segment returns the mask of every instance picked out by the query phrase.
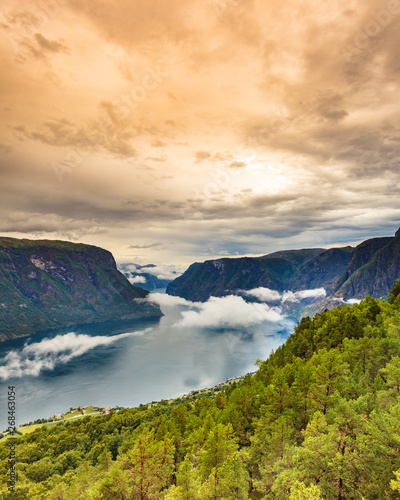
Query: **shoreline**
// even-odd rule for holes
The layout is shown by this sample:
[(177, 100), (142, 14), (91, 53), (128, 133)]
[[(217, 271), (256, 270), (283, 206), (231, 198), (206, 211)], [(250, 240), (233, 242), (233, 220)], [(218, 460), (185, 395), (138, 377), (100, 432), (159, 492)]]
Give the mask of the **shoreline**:
[[(16, 431), (18, 435), (23, 435), (31, 432), (44, 425), (50, 426), (78, 418), (94, 416), (101, 416), (109, 414), (111, 411), (116, 412), (127, 409), (132, 409), (137, 407), (123, 407), (119, 406), (111, 407), (103, 407), (87, 405), (88, 406), (79, 406), (47, 418), (37, 419), (37, 420), (25, 423), (17, 427)], [(215, 391), (242, 379), (248, 375), (254, 376), (258, 371), (253, 371), (239, 376), (226, 379), (212, 386), (193, 390), (187, 393), (165, 400), (169, 403), (187, 398), (195, 397), (206, 393), (210, 391)], [(1, 433), (0, 441), (10, 438), (10, 432), (6, 430)], [(161, 400), (143, 404), (149, 408), (157, 405)], [(73, 414), (81, 411), (81, 414), (73, 415)]]

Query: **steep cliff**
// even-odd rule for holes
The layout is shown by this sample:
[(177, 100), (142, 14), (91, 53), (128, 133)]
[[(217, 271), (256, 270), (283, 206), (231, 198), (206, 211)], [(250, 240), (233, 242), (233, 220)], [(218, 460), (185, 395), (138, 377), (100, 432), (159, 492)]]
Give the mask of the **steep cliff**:
[(376, 298), (387, 296), (391, 288), (395, 282), (400, 276), (400, 237), (393, 238), (381, 238), (365, 242), (355, 248), (353, 258), (345, 272), (338, 282), (334, 290), (334, 295), (347, 299), (355, 297), (362, 298), (368, 294)]
[(352, 260), (353, 248), (349, 246), (342, 248), (333, 248), (325, 251), (308, 262), (300, 268), (287, 285), (290, 290), (301, 290), (324, 287), (328, 293), (336, 285), (338, 278), (346, 271), (347, 267)]
[(159, 308), (144, 301), (147, 292), (130, 284), (126, 278), (117, 270), (115, 261), (111, 253), (98, 247), (61, 241), (15, 239), (0, 237), (0, 340), (27, 335), (46, 329), (111, 320), (158, 316), (162, 315)]

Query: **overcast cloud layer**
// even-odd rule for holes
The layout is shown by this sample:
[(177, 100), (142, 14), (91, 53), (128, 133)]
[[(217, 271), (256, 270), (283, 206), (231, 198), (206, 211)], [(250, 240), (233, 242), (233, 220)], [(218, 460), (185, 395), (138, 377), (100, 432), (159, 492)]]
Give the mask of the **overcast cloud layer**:
[(222, 255), (264, 254), (281, 248), (326, 247), (394, 233), (399, 225), (400, 88), (398, 48), (400, 44), (400, 0), (339, 0), (335, 2), (251, 0), (162, 1), (70, 0), (3, 0), (0, 15), (1, 98), (0, 176), (0, 234), (19, 237), (41, 237), (77, 240), (109, 248), (121, 262), (184, 264)]

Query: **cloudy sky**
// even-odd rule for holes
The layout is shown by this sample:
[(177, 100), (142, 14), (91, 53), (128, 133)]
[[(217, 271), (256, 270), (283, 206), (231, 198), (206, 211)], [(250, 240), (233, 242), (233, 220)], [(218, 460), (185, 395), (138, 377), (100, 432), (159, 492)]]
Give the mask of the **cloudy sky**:
[(400, 119), (400, 0), (337, 0), (331, 3), (314, 0), (123, 0), (3, 0), (0, 15), (1, 98), (0, 175), (0, 234), (17, 237), (69, 239), (98, 245), (111, 250), (119, 261), (187, 264), (213, 257), (261, 254), (284, 248), (321, 247), (357, 242), (371, 236), (391, 235), (400, 225), (399, 187)]

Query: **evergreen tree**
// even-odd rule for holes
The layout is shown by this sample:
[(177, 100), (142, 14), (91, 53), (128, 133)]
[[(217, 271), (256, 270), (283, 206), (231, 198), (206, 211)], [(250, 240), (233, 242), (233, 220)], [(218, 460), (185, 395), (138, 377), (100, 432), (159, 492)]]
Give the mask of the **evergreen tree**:
[(323, 500), (320, 493), (320, 489), (315, 485), (310, 485), (308, 488), (305, 484), (301, 482), (295, 482), (291, 489), (289, 500)]
[(208, 478), (201, 488), (199, 496), (199, 500), (246, 500), (249, 498), (248, 493), (249, 487), (248, 474), (242, 462), (238, 453), (234, 453), (228, 457), (219, 468), (213, 468)]
[(395, 304), (397, 301), (398, 296), (399, 298), (400, 292), (400, 279), (398, 279), (391, 289), (390, 292), (389, 296), (389, 300), (388, 300), (390, 304)]
[(117, 462), (101, 480), (97, 488), (88, 494), (88, 500), (127, 500), (131, 498), (140, 498), (130, 485), (130, 479), (123, 468), (120, 462)]
[(171, 484), (174, 465), (174, 449), (173, 444), (169, 441), (156, 441), (153, 430), (144, 429), (136, 440), (132, 449), (128, 451), (121, 460), (123, 469), (127, 471), (128, 482), (132, 492), (130, 497), (136, 500), (155, 500), (159, 497), (159, 493), (169, 485)]
[(341, 388), (342, 383), (346, 377), (349, 371), (348, 364), (344, 361), (340, 352), (335, 349), (327, 350), (323, 349), (311, 359), (310, 366), (313, 371), (313, 375), (314, 381), (311, 388), (311, 399), (315, 408), (320, 411), (325, 415), (331, 403), (332, 398), (336, 390)]
[(177, 485), (170, 488), (164, 500), (198, 500), (200, 487), (200, 479), (188, 455), (187, 455), (181, 465), (177, 477)]

